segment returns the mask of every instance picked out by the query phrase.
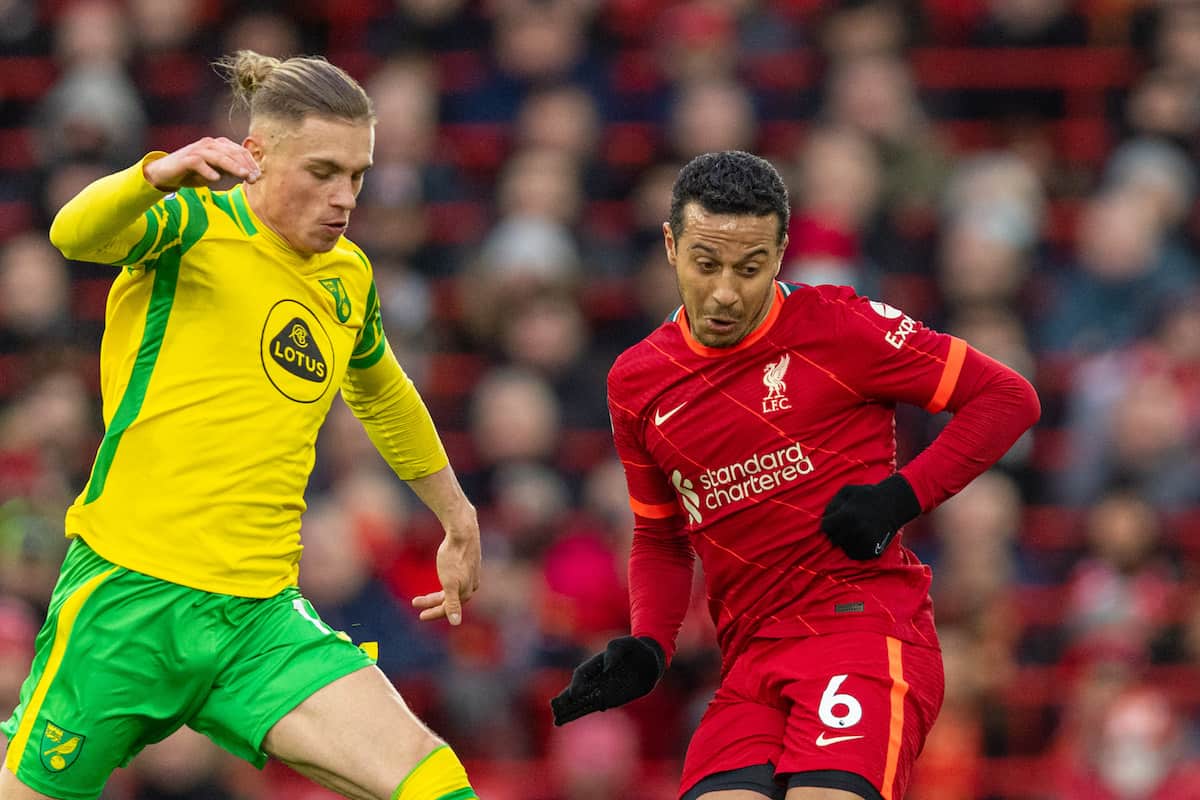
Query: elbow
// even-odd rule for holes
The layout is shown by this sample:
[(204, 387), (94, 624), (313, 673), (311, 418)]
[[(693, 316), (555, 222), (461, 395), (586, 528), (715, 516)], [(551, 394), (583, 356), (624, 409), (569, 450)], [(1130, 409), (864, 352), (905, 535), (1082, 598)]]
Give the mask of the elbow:
[(64, 219), (64, 215), (61, 211), (54, 218), (49, 231), (49, 239), (52, 245), (61, 252), (64, 257), (70, 260), (80, 260), (82, 256), (82, 251), (76, 238), (71, 235), (70, 225)]
[(1023, 431), (1033, 427), (1039, 421), (1041, 414), (1041, 408), (1040, 399), (1035, 388), (1029, 380), (1017, 375), (1019, 382), (1019, 406)]

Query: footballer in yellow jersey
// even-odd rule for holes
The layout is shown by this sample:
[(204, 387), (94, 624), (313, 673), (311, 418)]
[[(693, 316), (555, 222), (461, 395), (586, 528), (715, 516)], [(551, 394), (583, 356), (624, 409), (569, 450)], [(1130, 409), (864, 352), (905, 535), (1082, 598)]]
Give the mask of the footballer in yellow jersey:
[[(112, 770), (186, 723), (257, 766), (272, 755), (344, 796), (400, 800), (469, 800), (476, 797), (455, 754), (412, 714), (367, 653), (327, 626), (296, 587), (301, 548), (301, 516), (319, 428), (339, 390), (388, 464), (434, 512), (447, 532), (436, 563), (443, 590), (413, 599), (421, 618), (460, 622), (462, 605), (479, 585), (479, 531), (474, 511), (457, 482), (426, 407), (386, 343), (369, 258), (343, 235), (374, 148), (374, 117), (369, 99), (354, 80), (322, 58), (300, 57), (280, 61), (244, 51), (220, 62), (252, 116), (245, 142), (205, 138), (169, 154), (155, 151), (127, 169), (94, 182), (58, 212), (50, 239), (70, 259), (112, 264), (118, 271), (109, 294), (100, 357), (105, 430), (88, 482), (66, 514), (66, 535), (72, 539), (17, 709), (1, 727), (10, 742), (0, 776), (0, 800), (43, 797), (86, 800), (98, 797)], [(244, 180), (229, 192), (212, 189), (227, 174)]]
[(356, 411), (368, 418), (376, 397), (361, 390), (364, 385), (386, 386), (402, 401), (407, 419), (404, 450), (388, 454), (403, 478), (423, 477), (446, 466), (446, 457), (420, 398), (385, 343), (369, 259), (344, 236), (328, 252), (302, 257), (256, 216), (241, 185), (227, 192), (185, 187), (152, 205), (136, 223), (97, 247), (77, 244), (99, 205), (126, 203), (154, 190), (141, 174), (145, 162), (167, 155), (158, 153), (80, 194), (56, 219), (50, 235), (71, 259), (111, 262), (121, 267), (108, 299), (101, 355), (101, 379), (106, 429), (89, 482), (67, 514), (66, 534), (82, 536), (101, 556), (134, 570), (194, 588), (249, 597), (267, 597), (296, 582), (304, 491), (313, 465), (317, 432), (340, 388)]

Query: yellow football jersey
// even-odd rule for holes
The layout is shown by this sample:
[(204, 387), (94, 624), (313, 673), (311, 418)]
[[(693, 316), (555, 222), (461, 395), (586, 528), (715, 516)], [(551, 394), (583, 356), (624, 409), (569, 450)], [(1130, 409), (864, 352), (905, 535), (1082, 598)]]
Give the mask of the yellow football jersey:
[(131, 168), (93, 183), (58, 213), (50, 238), (69, 258), (121, 265), (108, 297), (100, 359), (105, 431), (88, 484), (66, 514), (66, 534), (83, 537), (102, 557), (127, 568), (205, 591), (266, 598), (297, 581), (304, 491), (314, 462), (317, 433), (339, 388), (399, 477), (410, 479), (436, 472), (448, 463), (425, 406), (385, 342), (370, 262), (358, 247), (343, 237), (332, 251), (302, 258), (254, 214), (240, 186), (226, 192), (186, 188), (165, 197), (146, 182), (141, 168), (156, 152)]

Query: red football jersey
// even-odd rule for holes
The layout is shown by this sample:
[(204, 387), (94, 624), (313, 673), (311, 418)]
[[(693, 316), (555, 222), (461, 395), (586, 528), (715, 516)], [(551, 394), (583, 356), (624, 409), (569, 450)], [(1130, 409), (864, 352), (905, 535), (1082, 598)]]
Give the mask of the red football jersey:
[(872, 630), (916, 643), (936, 644), (929, 593), (931, 573), (897, 537), (877, 561), (852, 561), (818, 529), (824, 507), (842, 485), (876, 483), (896, 471), (895, 402), (907, 402), (935, 412), (942, 410), (953, 392), (967, 347), (961, 340), (929, 329), (891, 306), (859, 297), (848, 287), (799, 285), (777, 282), (772, 307), (763, 323), (734, 348), (707, 348), (694, 339), (682, 308), (652, 334), (620, 355), (610, 372), (608, 388), (615, 446), (624, 465), (639, 535), (686, 537), (703, 564), (710, 610), (727, 668), (749, 636), (803, 636), (835, 631)]

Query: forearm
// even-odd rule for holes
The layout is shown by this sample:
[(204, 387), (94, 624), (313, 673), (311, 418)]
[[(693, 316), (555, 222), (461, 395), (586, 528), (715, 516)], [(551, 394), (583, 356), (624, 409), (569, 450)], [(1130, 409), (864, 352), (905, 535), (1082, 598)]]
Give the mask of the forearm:
[(689, 606), (694, 568), (694, 552), (685, 536), (656, 531), (652, 533), (640, 524), (632, 543), (629, 564), (629, 584), (631, 615), (631, 633), (635, 636), (648, 636), (660, 644), (669, 665), (676, 649), (676, 640)]
[(914, 491), (923, 511), (927, 512), (958, 491), (997, 462), (1024, 432), (1036, 422), (1040, 415), (1040, 403), (1032, 386), (1016, 372), (973, 350), (968, 350), (959, 381), (948, 407), (955, 416), (930, 445), (900, 471)]
[(87, 186), (57, 213), (49, 233), (50, 240), (67, 258), (75, 260), (100, 260), (111, 262), (123, 259), (148, 230), (145, 213), (165, 196), (147, 181), (143, 172), (144, 165), (166, 155), (155, 151), (125, 170), (99, 179)]

